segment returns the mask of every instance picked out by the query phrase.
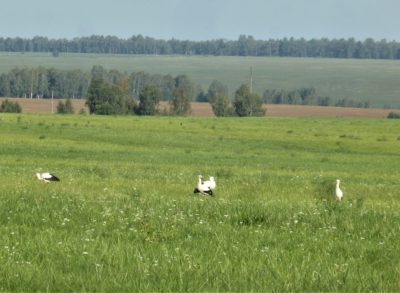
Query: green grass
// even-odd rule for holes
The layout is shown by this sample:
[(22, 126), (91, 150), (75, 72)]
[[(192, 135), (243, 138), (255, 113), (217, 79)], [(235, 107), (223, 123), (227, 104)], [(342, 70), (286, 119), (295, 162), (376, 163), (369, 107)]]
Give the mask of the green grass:
[(400, 78), (400, 68), (398, 60), (372, 60), (297, 58), (240, 57), (166, 56), (109, 55), (101, 54), (62, 54), (56, 58), (46, 53), (0, 53), (0, 74), (5, 73), (16, 67), (34, 67), (43, 66), (69, 70), (78, 68), (89, 72), (93, 65), (101, 65), (108, 69), (116, 69), (122, 72), (134, 72), (143, 71), (153, 74), (170, 74), (174, 76), (180, 74), (186, 74), (193, 80), (207, 90), (212, 80), (216, 79), (228, 86), (231, 95), (238, 89), (240, 85), (249, 81), (250, 77), (250, 68), (253, 67), (254, 90), (262, 95), (265, 89), (281, 89), (292, 90), (304, 87), (314, 87), (319, 95), (331, 97), (335, 101), (342, 98), (347, 98), (357, 101), (370, 101), (372, 107), (381, 107), (388, 105), (395, 107), (400, 107), (400, 91), (398, 85)]
[[(400, 239), (399, 142), (400, 124), (391, 120), (322, 119), (276, 119), (271, 118), (229, 119), (204, 118), (63, 116), (2, 114), (0, 118), (0, 291), (102, 291), (106, 292), (173, 291), (400, 291)], [(199, 174), (216, 176), (217, 186), (214, 198), (192, 195)], [(40, 170), (53, 172), (62, 179), (60, 183), (45, 184), (36, 180), (33, 175)], [(336, 178), (341, 178), (345, 197), (341, 203), (333, 201), (332, 194)]]

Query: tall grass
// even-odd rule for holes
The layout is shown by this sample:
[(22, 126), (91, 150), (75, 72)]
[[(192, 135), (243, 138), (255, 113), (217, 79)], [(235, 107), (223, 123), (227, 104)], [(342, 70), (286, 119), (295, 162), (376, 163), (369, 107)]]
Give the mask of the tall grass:
[[(400, 218), (399, 207), (399, 125), (390, 120), (374, 121), (335, 119), (251, 119), (159, 118), (26, 115), (0, 115), (0, 291), (321, 291), (396, 291), (400, 290), (399, 249)], [(212, 198), (193, 195), (193, 189), (198, 174), (217, 176), (216, 196)], [(60, 183), (44, 184), (34, 179), (34, 173), (41, 170), (53, 172), (62, 179)], [(345, 197), (341, 203), (332, 200), (335, 178), (341, 178)]]

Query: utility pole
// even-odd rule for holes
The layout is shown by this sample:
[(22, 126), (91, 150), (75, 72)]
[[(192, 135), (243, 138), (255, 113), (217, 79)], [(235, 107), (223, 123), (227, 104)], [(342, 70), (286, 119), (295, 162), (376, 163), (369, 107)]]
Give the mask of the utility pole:
[(52, 100), (51, 105), (51, 113), (53, 114), (54, 113), (53, 108), (53, 88), (52, 90), (52, 96), (51, 100), (52, 98), (51, 102)]
[(30, 95), (30, 99), (34, 98), (33, 97), (33, 68), (31, 71), (31, 82)]
[(253, 83), (253, 70), (251, 65), (250, 70), (250, 93), (252, 93)]

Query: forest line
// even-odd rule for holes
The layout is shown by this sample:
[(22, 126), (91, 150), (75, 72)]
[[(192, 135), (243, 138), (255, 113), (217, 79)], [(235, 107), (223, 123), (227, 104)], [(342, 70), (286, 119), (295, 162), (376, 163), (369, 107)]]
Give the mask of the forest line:
[(250, 35), (240, 35), (237, 40), (216, 39), (201, 41), (182, 40), (172, 39), (166, 40), (153, 38), (139, 34), (126, 39), (113, 36), (94, 35), (85, 37), (78, 37), (71, 39), (53, 39), (42, 36), (37, 36), (32, 38), (10, 37), (0, 37), (0, 52), (50, 52), (55, 56), (61, 53), (89, 53), (112, 54), (135, 54), (158, 55), (203, 55), (226, 56), (256, 56), (289, 57), (346, 58), (365, 59), (400, 59), (400, 43), (396, 41), (383, 39), (377, 40), (370, 38), (363, 40), (357, 40), (353, 38), (344, 38), (334, 39), (322, 38), (318, 39), (290, 38), (259, 40)]

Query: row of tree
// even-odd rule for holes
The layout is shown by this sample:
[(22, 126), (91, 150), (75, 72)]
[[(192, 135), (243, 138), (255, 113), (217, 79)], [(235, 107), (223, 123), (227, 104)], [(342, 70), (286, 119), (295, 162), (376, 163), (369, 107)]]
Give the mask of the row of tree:
[(265, 90), (262, 99), (264, 103), (277, 104), (290, 104), (328, 106), (346, 107), (365, 108), (371, 107), (369, 101), (362, 102), (353, 100), (348, 98), (342, 98), (335, 101), (328, 96), (324, 96), (318, 95), (315, 88), (311, 87), (304, 87), (299, 89), (293, 90), (274, 89), (270, 90), (270, 89)]
[(90, 73), (79, 70), (62, 70), (51, 68), (37, 67), (39, 68), (14, 68), (9, 72), (0, 75), (0, 96), (7, 97), (40, 98), (72, 98), (80, 99), (86, 97), (91, 80), (96, 80), (100, 79), (105, 81), (109, 84), (118, 85), (131, 97), (138, 98), (139, 94), (144, 86), (151, 83), (156, 85), (160, 88), (162, 100), (170, 100), (176, 83), (185, 83), (189, 84), (191, 91), (191, 100), (195, 100), (196, 96), (201, 93), (201, 88), (193, 82), (185, 75), (174, 77), (170, 75), (149, 74), (142, 72), (137, 72), (130, 74), (125, 73), (115, 70), (107, 70), (100, 66), (94, 66)]
[(252, 36), (242, 35), (236, 40), (219, 39), (203, 41), (175, 40), (177, 39), (163, 40), (138, 35), (125, 39), (112, 36), (93, 35), (88, 37), (82, 37), (71, 39), (50, 39), (46, 37), (22, 38), (0, 38), (0, 51), (9, 52), (52, 52), (56, 57), (60, 53), (91, 53), (126, 54), (145, 54), (168, 55), (174, 54), (195, 55), (246, 56), (268, 56), (291, 57), (312, 57), (345, 58), (400, 59), (400, 43), (395, 41), (377, 40), (370, 38), (361, 41), (353, 38), (343, 39), (332, 39), (324, 38), (307, 40), (303, 38), (296, 39), (292, 38), (257, 40)]
[[(125, 73), (115, 70), (107, 70), (101, 66), (94, 66), (90, 72), (84, 72), (80, 70), (62, 70), (40, 67), (31, 69), (23, 68), (15, 68), (8, 73), (0, 75), (0, 96), (7, 97), (40, 98), (75, 98), (79, 99), (89, 97), (89, 108), (92, 113), (111, 114), (121, 114), (133, 111), (139, 114), (147, 115), (155, 110), (146, 104), (148, 96), (153, 96), (158, 101), (168, 101), (172, 104), (171, 108), (175, 114), (180, 115), (187, 113), (191, 101), (210, 102), (217, 116), (234, 115), (235, 109), (230, 106), (235, 97), (229, 97), (228, 88), (219, 81), (214, 80), (206, 91), (196, 84), (187, 75), (170, 76), (172, 75), (147, 74), (143, 72)], [(335, 101), (328, 97), (318, 95), (314, 88), (305, 87), (296, 90), (266, 89), (260, 102), (276, 104), (295, 104), (328, 106), (333, 105), (347, 107), (369, 107), (369, 103), (356, 102), (345, 98)], [(259, 100), (253, 92), (250, 99)], [(134, 104), (134, 100), (141, 101), (140, 106)], [(250, 116), (255, 112), (250, 109)], [(94, 103), (90, 100), (94, 96)], [(239, 117), (243, 113), (236, 113)]]
[(0, 75), (0, 96), (10, 97), (41, 98), (48, 98), (52, 97), (65, 98), (69, 97), (74, 98), (83, 98), (87, 91), (90, 80), (90, 75), (80, 70), (68, 70), (68, 71), (53, 69), (54, 68), (49, 69), (42, 67), (34, 69), (23, 68), (25, 69), (14, 68), (8, 73)]
[[(111, 84), (100, 78), (91, 81), (88, 91), (86, 103), (91, 114), (112, 115), (130, 114), (145, 115), (153, 115), (160, 114), (159, 105), (162, 94), (159, 86), (153, 83), (146, 84), (140, 91), (138, 100), (130, 97), (123, 84)], [(247, 85), (242, 85), (235, 93), (234, 99), (232, 103), (227, 94), (226, 87), (217, 81), (214, 81), (210, 86), (207, 95), (209, 101), (216, 116), (237, 116), (241, 117), (248, 116), (263, 116), (265, 111), (262, 107), (262, 99), (256, 94), (252, 93)], [(182, 116), (190, 114), (191, 110), (191, 102), (193, 94), (193, 88), (185, 76), (178, 76), (174, 79), (175, 85), (172, 93), (172, 97), (169, 101), (169, 112), (162, 112), (162, 114), (178, 115)]]

